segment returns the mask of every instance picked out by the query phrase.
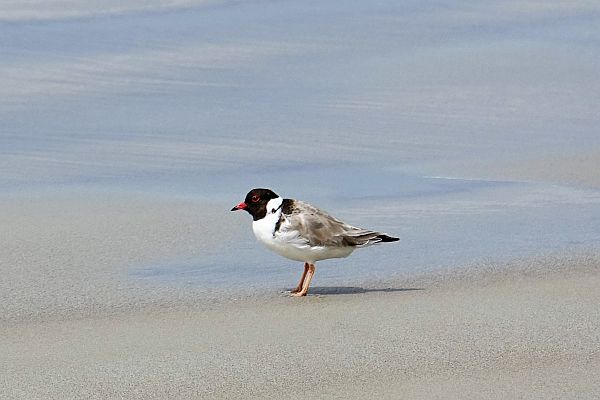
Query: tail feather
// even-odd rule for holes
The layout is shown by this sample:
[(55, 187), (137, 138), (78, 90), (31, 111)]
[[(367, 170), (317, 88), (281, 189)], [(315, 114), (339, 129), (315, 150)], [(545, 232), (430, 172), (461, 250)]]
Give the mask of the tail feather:
[(385, 242), (391, 242), (398, 241), (399, 238), (389, 236), (385, 234), (377, 232), (369, 231), (364, 231), (358, 234), (350, 235), (344, 235), (343, 241), (346, 245), (358, 247), (362, 247)]
[(399, 241), (400, 239), (396, 237), (392, 237), (385, 234), (381, 234), (376, 237), (382, 242), (392, 242)]

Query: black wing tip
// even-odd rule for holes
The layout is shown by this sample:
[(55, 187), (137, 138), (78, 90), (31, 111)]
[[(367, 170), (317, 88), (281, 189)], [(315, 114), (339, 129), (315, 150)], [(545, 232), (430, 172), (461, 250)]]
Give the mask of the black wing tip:
[(381, 242), (392, 242), (399, 241), (400, 239), (396, 237), (392, 237), (384, 234), (382, 234), (377, 236), (377, 238), (381, 240)]

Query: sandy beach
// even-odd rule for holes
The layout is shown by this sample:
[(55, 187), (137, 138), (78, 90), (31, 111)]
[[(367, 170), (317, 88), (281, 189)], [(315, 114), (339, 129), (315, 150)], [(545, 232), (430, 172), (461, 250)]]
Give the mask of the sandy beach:
[[(600, 262), (596, 252), (561, 252), (553, 256), (457, 267), (430, 273), (408, 273), (405, 278), (359, 281), (353, 286), (323, 284), (327, 266), (321, 267), (307, 298), (290, 298), (284, 286), (207, 288), (159, 281), (149, 284), (137, 275), (131, 276), (132, 265), (155, 263), (182, 253), (201, 254), (218, 247), (218, 242), (256, 244), (245, 236), (248, 220), (235, 218), (223, 225), (210, 216), (223, 214), (225, 205), (190, 199), (151, 198), (139, 194), (61, 193), (6, 197), (2, 202), (2, 258), (0, 347), (3, 363), (1, 387), (5, 399), (103, 399), (280, 398), (284, 397), (327, 398), (597, 398), (600, 394), (596, 371), (600, 368)], [(290, 286), (297, 277), (298, 267), (288, 273)], [(207, 241), (206, 229), (214, 234)]]
[[(551, 257), (517, 259), (505, 264), (492, 263), (458, 267), (427, 274), (409, 273), (405, 279), (370, 280), (354, 286), (319, 285), (319, 274), (308, 298), (291, 298), (284, 291), (287, 287), (205, 289), (162, 282), (150, 285), (128, 274), (128, 265), (149, 264), (187, 252), (206, 252), (220, 241), (247, 240), (243, 233), (236, 239), (230, 235), (247, 230), (247, 221), (206, 224), (211, 215), (222, 213), (225, 205), (135, 195), (96, 193), (86, 195), (61, 192), (23, 199), (7, 197), (3, 202), (1, 307), (0, 348), (4, 364), (2, 376), (3, 399), (101, 399), (280, 398), (284, 397), (329, 398), (597, 398), (600, 394), (596, 371), (600, 368), (600, 261), (595, 253), (561, 253)], [(203, 232), (207, 229), (214, 233), (212, 243)], [(289, 278), (297, 279), (293, 268)]]
[(3, 399), (103, 399), (278, 398), (300, 396), (306, 398), (515, 398), (532, 399), (565, 398), (592, 399), (600, 396), (597, 372), (600, 367), (600, 271), (597, 259), (577, 258), (539, 262), (534, 269), (519, 270), (519, 264), (498, 273), (423, 279), (370, 288), (335, 288), (315, 286), (311, 295), (301, 300), (278, 294), (242, 298), (217, 306), (143, 308), (114, 316), (67, 317), (31, 322), (3, 323), (0, 329), (0, 352), (5, 360), (2, 375)]
[[(600, 156), (599, 5), (593, 2), (485, 1), (424, 2), (385, 0), (374, 2), (205, 1), (6, 1), (0, 12), (0, 346), (0, 400), (135, 399), (600, 399)], [(400, 237), (400, 241), (358, 250), (348, 258), (319, 262), (308, 297), (294, 299), (285, 292), (298, 282), (302, 266), (262, 249), (253, 236), (248, 215), (229, 211), (252, 187), (269, 187), (282, 196), (308, 201), (349, 223)]]

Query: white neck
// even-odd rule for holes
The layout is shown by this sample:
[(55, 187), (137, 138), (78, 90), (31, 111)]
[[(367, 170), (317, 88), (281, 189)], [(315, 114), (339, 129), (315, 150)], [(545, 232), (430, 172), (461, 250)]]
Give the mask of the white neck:
[(277, 218), (281, 214), (281, 210), (280, 208), (282, 204), (283, 200), (281, 197), (276, 197), (278, 198), (270, 199), (266, 206), (267, 212), (267, 213), (265, 217), (270, 215), (271, 214), (277, 214)]
[(265, 216), (261, 219), (253, 222), (253, 230), (256, 237), (261, 241), (271, 240), (273, 236), (277, 222), (278, 222), (282, 212), (281, 207), (283, 200), (280, 196), (269, 201), (266, 206), (267, 212)]

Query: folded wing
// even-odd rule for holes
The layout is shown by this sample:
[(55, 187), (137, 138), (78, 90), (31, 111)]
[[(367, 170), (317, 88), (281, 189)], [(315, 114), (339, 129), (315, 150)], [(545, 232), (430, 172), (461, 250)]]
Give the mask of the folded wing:
[(285, 199), (283, 203), (281, 218), (277, 228), (283, 234), (292, 235), (297, 235), (297, 240), (305, 242), (306, 245), (313, 246), (322, 246), (326, 247), (337, 246), (363, 247), (382, 242), (388, 242), (400, 240), (382, 233), (352, 226), (341, 221), (331, 216), (325, 212), (307, 203), (296, 200)]

